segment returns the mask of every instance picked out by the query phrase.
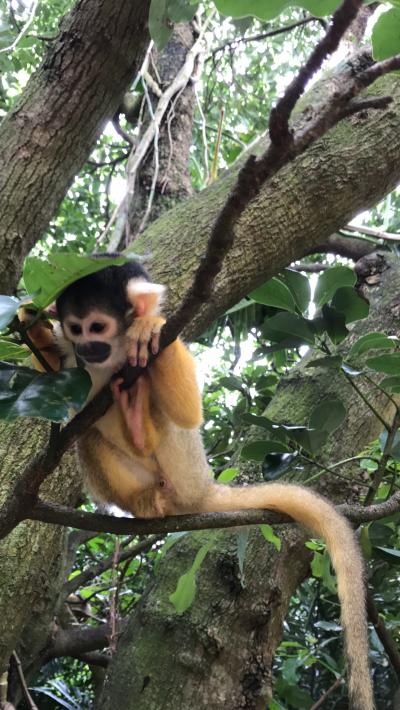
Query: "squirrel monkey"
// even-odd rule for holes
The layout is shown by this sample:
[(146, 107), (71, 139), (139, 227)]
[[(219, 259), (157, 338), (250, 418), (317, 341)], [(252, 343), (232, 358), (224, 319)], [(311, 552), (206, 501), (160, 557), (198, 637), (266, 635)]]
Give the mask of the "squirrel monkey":
[(130, 389), (121, 389), (122, 379), (113, 377), (127, 361), (146, 368), (149, 349), (157, 355), (161, 328), (165, 321), (159, 313), (164, 287), (150, 283), (146, 272), (139, 264), (133, 262), (120, 266), (112, 266), (76, 281), (61, 294), (56, 303), (60, 326), (56, 337), (63, 366), (83, 365), (92, 377), (91, 398), (110, 380), (115, 402), (105, 414), (84, 434), (79, 443), (80, 460), (89, 487), (96, 497), (141, 517), (151, 517), (198, 512), (230, 511), (240, 509), (264, 508), (286, 513), (325, 540), (336, 571), (349, 670), (349, 693), (353, 710), (373, 710), (374, 702), (369, 669), (363, 562), (352, 528), (331, 503), (313, 491), (297, 485), (276, 483), (237, 487), (218, 484), (211, 477), (199, 429), (202, 419), (200, 394), (196, 380), (194, 361), (181, 341), (176, 340), (158, 355)]

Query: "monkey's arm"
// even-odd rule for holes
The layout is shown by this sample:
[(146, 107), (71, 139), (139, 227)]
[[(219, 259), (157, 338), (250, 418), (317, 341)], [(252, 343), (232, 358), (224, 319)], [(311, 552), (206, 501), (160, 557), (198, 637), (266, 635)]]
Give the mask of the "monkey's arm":
[[(60, 369), (60, 354), (58, 350), (56, 339), (54, 333), (54, 328), (52, 323), (49, 319), (40, 318), (35, 323), (35, 315), (25, 308), (19, 308), (18, 317), (22, 325), (26, 327), (29, 338), (55, 372)], [(33, 353), (31, 358), (34, 368), (39, 371), (44, 372), (44, 367)]]
[[(151, 382), (151, 399), (163, 413), (180, 427), (187, 428), (194, 428), (200, 425), (202, 420), (201, 395), (197, 384), (194, 360), (182, 342), (178, 339), (160, 353), (148, 370)], [(127, 355), (131, 364), (145, 367), (148, 359), (149, 347), (154, 354), (158, 353), (160, 332), (165, 319), (157, 314), (159, 304), (162, 297), (163, 288), (156, 284), (139, 281), (133, 281), (128, 284), (127, 295), (136, 316), (127, 331)]]

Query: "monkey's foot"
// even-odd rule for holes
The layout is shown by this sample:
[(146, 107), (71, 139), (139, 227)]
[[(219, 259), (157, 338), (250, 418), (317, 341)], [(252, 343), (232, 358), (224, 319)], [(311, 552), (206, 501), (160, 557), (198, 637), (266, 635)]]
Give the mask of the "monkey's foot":
[(153, 487), (144, 491), (140, 495), (135, 495), (132, 507), (132, 511), (136, 517), (147, 518), (163, 518), (171, 513), (171, 504), (170, 497), (174, 490), (170, 483), (164, 479), (160, 479), (157, 484)]
[(127, 338), (127, 355), (129, 362), (132, 366), (140, 365), (142, 367), (147, 366), (149, 346), (151, 346), (151, 352), (157, 355), (159, 348), (160, 331), (165, 322), (164, 318), (157, 316), (144, 316), (135, 318), (132, 324), (128, 329), (126, 334)]

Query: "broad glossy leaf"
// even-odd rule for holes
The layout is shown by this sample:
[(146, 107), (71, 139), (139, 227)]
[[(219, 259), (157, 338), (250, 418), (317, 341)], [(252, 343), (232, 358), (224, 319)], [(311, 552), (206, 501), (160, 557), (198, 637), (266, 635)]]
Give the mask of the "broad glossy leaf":
[(324, 431), (331, 433), (337, 429), (343, 422), (346, 416), (346, 409), (342, 401), (336, 398), (328, 398), (316, 406), (309, 418), (309, 428)]
[(316, 16), (321, 17), (331, 14), (337, 8), (340, 3), (338, 0), (298, 0), (295, 2), (288, 0), (268, 0), (268, 3), (263, 0), (215, 0), (215, 4), (217, 8), (223, 15), (235, 17), (240, 17), (253, 16), (263, 20), (270, 20), (277, 16), (287, 8), (292, 6), (301, 7)]
[(71, 414), (71, 410), (79, 410), (85, 403), (91, 387), (91, 381), (88, 373), (83, 368), (76, 368), (66, 369), (56, 373), (38, 373), (32, 369), (0, 363), (0, 419), (12, 420), (21, 416), (36, 417), (59, 422), (67, 420)]
[(18, 299), (4, 295), (0, 295), (0, 331), (3, 331), (9, 324), (13, 319), (20, 305), (20, 301)]
[(371, 332), (359, 338), (352, 346), (348, 354), (349, 358), (361, 356), (364, 353), (370, 350), (379, 349), (393, 349), (397, 343), (383, 333), (377, 332)]
[(173, 22), (190, 22), (193, 18), (198, 8), (198, 3), (192, 3), (188, 0), (167, 0), (167, 5), (166, 10), (168, 18)]
[(367, 317), (369, 312), (369, 305), (357, 292), (352, 286), (346, 286), (337, 289), (332, 299), (331, 306), (344, 314), (346, 323), (350, 323)]
[(267, 319), (264, 323), (262, 328), (263, 336), (268, 339), (274, 342), (279, 342), (290, 336), (294, 336), (298, 338), (303, 342), (313, 344), (315, 337), (309, 322), (304, 318), (295, 314), (286, 312), (281, 312)]
[(21, 360), (26, 359), (29, 355), (29, 351), (25, 348), (15, 343), (0, 338), (0, 360)]
[(286, 445), (279, 441), (264, 441), (255, 441), (248, 444), (244, 445), (241, 451), (241, 457), (246, 460), (253, 460), (262, 462), (267, 454), (282, 453), (290, 453), (290, 449)]
[(317, 307), (320, 307), (331, 300), (337, 289), (346, 286), (354, 286), (356, 282), (356, 276), (353, 270), (344, 266), (337, 266), (328, 269), (321, 274), (318, 280), (314, 296), (314, 300)]
[(175, 592), (170, 595), (169, 599), (174, 606), (177, 613), (182, 614), (190, 607), (194, 600), (196, 592), (196, 575), (202, 564), (213, 542), (209, 541), (198, 550), (191, 568), (179, 578)]
[(371, 358), (366, 361), (366, 364), (372, 369), (378, 372), (391, 375), (400, 375), (400, 351), (395, 353), (389, 353)]
[(326, 331), (333, 344), (338, 345), (345, 339), (349, 332), (345, 324), (345, 317), (343, 313), (326, 304), (322, 308), (323, 319), (324, 317)]
[(158, 50), (164, 49), (168, 42), (171, 36), (173, 27), (169, 19), (167, 11), (167, 0), (151, 0), (149, 15), (149, 21), (148, 23), (150, 35), (154, 42)]
[(310, 453), (317, 453), (326, 442), (328, 435), (326, 431), (308, 429), (307, 427), (291, 427), (282, 425), (286, 432), (288, 437)]
[(256, 426), (269, 430), (267, 431), (272, 431), (273, 427), (273, 422), (266, 417), (254, 415), (249, 413), (246, 413), (241, 416), (241, 421), (247, 424)]
[(385, 378), (381, 380), (380, 385), (385, 391), (390, 392), (397, 394), (400, 393), (400, 374), (396, 376), (396, 375), (389, 377)]
[(400, 7), (393, 7), (379, 17), (373, 28), (372, 35), (372, 39), (373, 55), (375, 60), (382, 60), (390, 57), (396, 54), (400, 53)]
[(232, 391), (239, 390), (240, 392), (243, 388), (243, 384), (242, 380), (238, 377), (234, 375), (229, 375), (220, 378), (219, 383), (222, 386)]
[(265, 539), (269, 542), (273, 544), (279, 552), (281, 548), (281, 541), (279, 537), (275, 534), (272, 527), (268, 524), (263, 524), (259, 526), (262, 533)]
[(228, 483), (232, 481), (237, 476), (239, 472), (239, 468), (231, 467), (230, 468), (224, 469), (218, 477), (218, 483)]
[(35, 257), (28, 257), (25, 261), (23, 275), (24, 284), (27, 291), (34, 294), (33, 301), (38, 308), (44, 308), (51, 304), (66, 287), (78, 279), (100, 270), (111, 265), (121, 265), (131, 260), (124, 256), (117, 257), (97, 258), (70, 253), (50, 253), (46, 260)]
[(311, 292), (309, 279), (305, 276), (297, 271), (290, 269), (285, 269), (280, 276), (281, 280), (285, 283), (290, 290), (295, 301), (296, 305), (300, 312), (304, 314), (307, 310), (310, 302)]
[(400, 550), (394, 548), (390, 548), (378, 546), (374, 546), (376, 550), (379, 550), (383, 558), (390, 562), (400, 564)]
[(249, 537), (249, 528), (242, 528), (237, 533), (237, 553), (239, 569), (240, 579), (242, 587), (246, 586), (245, 585), (244, 572), (244, 564), (246, 555), (247, 545)]
[(250, 293), (249, 296), (255, 301), (264, 305), (271, 306), (295, 313), (296, 311), (296, 305), (291, 292), (282, 280), (278, 278), (272, 278), (264, 284)]
[(319, 357), (321, 358), (314, 359), (307, 363), (306, 367), (312, 368), (319, 367), (327, 368), (332, 369), (340, 369), (343, 360), (342, 356), (338, 355), (332, 355), (334, 356)]
[[(400, 431), (397, 431), (394, 436), (393, 441), (390, 448), (390, 453), (391, 457), (397, 461), (400, 461)], [(380, 434), (379, 439), (380, 444), (382, 452), (383, 452), (386, 445), (387, 439), (387, 432), (385, 431)]]

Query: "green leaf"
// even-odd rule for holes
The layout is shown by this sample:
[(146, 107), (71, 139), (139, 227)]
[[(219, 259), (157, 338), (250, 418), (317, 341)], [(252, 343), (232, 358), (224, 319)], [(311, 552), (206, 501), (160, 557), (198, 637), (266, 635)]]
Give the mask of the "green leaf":
[(262, 462), (267, 454), (276, 453), (290, 453), (290, 449), (284, 444), (278, 441), (255, 441), (248, 444), (244, 445), (241, 451), (241, 457), (246, 460), (253, 460)]
[(345, 324), (345, 318), (344, 314), (329, 305), (325, 304), (322, 309), (323, 319), (324, 317), (326, 331), (334, 345), (340, 344), (345, 339), (349, 332)]
[(29, 355), (29, 351), (25, 348), (15, 343), (0, 338), (0, 360), (21, 360), (26, 359)]
[(59, 422), (67, 420), (71, 414), (71, 410), (79, 410), (85, 403), (91, 387), (90, 375), (83, 368), (76, 368), (66, 369), (56, 373), (38, 373), (31, 369), (0, 363), (0, 419), (13, 420), (20, 416), (36, 417)]
[(0, 331), (3, 331), (13, 319), (17, 311), (20, 306), (20, 302), (18, 299), (4, 295), (0, 295)]
[(357, 357), (370, 350), (387, 349), (391, 349), (397, 346), (395, 342), (383, 333), (377, 332), (371, 332), (359, 338), (352, 346), (348, 354), (348, 358)]
[(212, 545), (213, 540), (210, 540), (209, 542), (201, 546), (196, 555), (193, 563), (190, 569), (179, 578), (176, 589), (169, 597), (169, 599), (174, 606), (177, 613), (182, 614), (190, 607), (194, 600), (196, 592), (196, 575)]
[(332, 14), (341, 2), (338, 0), (296, 0), (296, 2), (289, 0), (268, 0), (268, 3), (263, 0), (215, 0), (215, 4), (217, 8), (223, 15), (235, 17), (239, 17), (254, 16), (261, 20), (270, 20), (276, 17), (287, 8), (293, 6), (300, 7), (306, 10), (315, 16), (320, 17)]
[(290, 269), (285, 269), (281, 275), (281, 279), (289, 289), (295, 301), (296, 305), (300, 312), (304, 314), (307, 310), (310, 302), (311, 292), (309, 279), (305, 276), (297, 271)]
[(261, 416), (254, 415), (249, 413), (246, 413), (241, 416), (241, 421), (245, 423), (253, 426), (257, 426), (269, 430), (267, 431), (272, 431), (274, 424), (272, 421), (265, 417)]
[(256, 302), (261, 304), (278, 308), (295, 313), (296, 311), (296, 305), (291, 292), (282, 280), (278, 278), (272, 278), (264, 284), (250, 293), (249, 296)]
[(237, 533), (237, 553), (239, 568), (239, 574), (242, 588), (246, 587), (245, 586), (244, 571), (244, 565), (247, 547), (249, 536), (249, 528), (240, 529)]
[(357, 292), (352, 286), (345, 286), (336, 290), (331, 303), (332, 307), (345, 314), (345, 322), (350, 323), (367, 317), (369, 312), (369, 305)]
[(382, 388), (386, 391), (398, 394), (400, 393), (400, 373), (399, 375), (385, 378), (379, 383)]
[(391, 375), (395, 375), (400, 374), (400, 353), (396, 352), (370, 358), (365, 363), (372, 369), (378, 372)]
[(219, 384), (224, 387), (232, 391), (239, 390), (240, 392), (243, 388), (243, 384), (242, 380), (238, 377), (234, 375), (230, 375), (219, 378)]
[(274, 342), (279, 342), (290, 336), (298, 337), (303, 342), (313, 344), (315, 337), (309, 322), (306, 319), (292, 313), (282, 312), (267, 319), (264, 323), (262, 329), (263, 337)]
[(192, 3), (188, 0), (167, 0), (166, 11), (168, 18), (173, 22), (190, 22), (193, 18), (197, 11), (198, 7), (198, 3)]
[(157, 49), (161, 51), (167, 45), (172, 33), (173, 27), (169, 19), (167, 11), (167, 0), (151, 0), (149, 15), (149, 23), (148, 23), (150, 35), (156, 45)]
[(323, 554), (315, 551), (313, 559), (311, 563), (311, 569), (314, 576), (318, 578), (322, 578), (324, 584), (331, 593), (336, 594), (336, 581), (335, 577), (331, 572), (331, 568), (329, 556), (325, 549)]
[(306, 367), (320, 367), (332, 369), (340, 369), (343, 360), (342, 356), (338, 355), (332, 355), (334, 356), (319, 357), (321, 358), (314, 359), (307, 363)]
[(394, 7), (380, 15), (372, 30), (372, 38), (373, 56), (375, 60), (379, 61), (390, 57), (396, 54), (400, 53), (400, 8)]
[(272, 528), (269, 524), (263, 524), (259, 526), (261, 532), (266, 540), (275, 546), (278, 552), (281, 550), (281, 542), (280, 537), (276, 536)]
[(388, 559), (389, 557), (388, 561), (394, 561), (398, 563), (400, 562), (400, 550), (394, 548), (390, 548), (378, 546), (375, 546), (375, 549), (379, 550), (384, 553), (384, 555), (385, 559), (387, 555)]
[(35, 257), (28, 257), (25, 261), (23, 273), (24, 284), (27, 291), (34, 294), (33, 301), (38, 308), (45, 308), (55, 300), (66, 287), (78, 279), (101, 270), (109, 265), (121, 265), (130, 261), (126, 256), (97, 258), (70, 253), (50, 253), (46, 260)]
[(286, 432), (288, 437), (310, 453), (317, 453), (326, 442), (327, 438), (327, 431), (311, 430), (305, 427), (292, 427), (282, 425)]
[(232, 481), (237, 476), (239, 472), (239, 468), (236, 468), (232, 467), (230, 468), (224, 469), (218, 477), (218, 483), (228, 483)]
[(309, 428), (328, 432), (329, 434), (336, 430), (342, 423), (346, 416), (346, 408), (340, 400), (336, 398), (328, 398), (315, 407), (310, 416), (309, 421)]
[(318, 308), (330, 301), (338, 288), (346, 286), (354, 286), (356, 282), (356, 276), (353, 270), (344, 266), (337, 266), (326, 270), (319, 277), (315, 291), (314, 298), (314, 302)]

